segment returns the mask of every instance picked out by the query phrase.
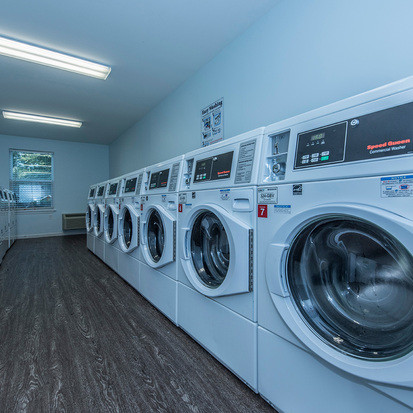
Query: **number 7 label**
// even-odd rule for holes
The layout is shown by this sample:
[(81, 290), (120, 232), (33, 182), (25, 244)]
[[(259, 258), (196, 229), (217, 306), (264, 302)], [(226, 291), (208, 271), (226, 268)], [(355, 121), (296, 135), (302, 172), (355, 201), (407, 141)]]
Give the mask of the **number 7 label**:
[(258, 217), (261, 218), (267, 218), (268, 216), (268, 205), (258, 205)]

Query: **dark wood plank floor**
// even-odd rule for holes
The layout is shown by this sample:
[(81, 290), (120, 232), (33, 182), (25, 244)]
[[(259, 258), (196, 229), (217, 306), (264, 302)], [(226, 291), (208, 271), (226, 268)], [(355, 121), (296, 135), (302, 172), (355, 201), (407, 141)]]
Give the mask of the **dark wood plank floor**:
[(87, 250), (84, 236), (19, 240), (8, 253), (0, 268), (0, 411), (5, 412), (207, 412), (270, 412), (272, 408), (220, 364), (202, 348), (161, 314), (102, 262)]

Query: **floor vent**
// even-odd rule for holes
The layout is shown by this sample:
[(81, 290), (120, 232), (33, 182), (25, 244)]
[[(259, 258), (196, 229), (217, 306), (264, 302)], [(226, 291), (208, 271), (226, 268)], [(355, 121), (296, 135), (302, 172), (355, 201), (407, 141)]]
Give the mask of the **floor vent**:
[(85, 229), (86, 227), (85, 217), (85, 213), (74, 213), (70, 214), (62, 214), (62, 229), (63, 231), (68, 230), (81, 229)]

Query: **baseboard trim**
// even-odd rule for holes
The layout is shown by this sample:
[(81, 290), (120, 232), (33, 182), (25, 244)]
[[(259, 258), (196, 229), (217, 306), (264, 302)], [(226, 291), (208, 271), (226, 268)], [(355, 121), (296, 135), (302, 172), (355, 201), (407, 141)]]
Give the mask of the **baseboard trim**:
[(87, 232), (81, 231), (77, 232), (65, 232), (51, 233), (39, 234), (19, 235), (15, 238), (18, 239), (31, 239), (49, 237), (53, 237), (68, 236), (75, 235), (84, 234)]

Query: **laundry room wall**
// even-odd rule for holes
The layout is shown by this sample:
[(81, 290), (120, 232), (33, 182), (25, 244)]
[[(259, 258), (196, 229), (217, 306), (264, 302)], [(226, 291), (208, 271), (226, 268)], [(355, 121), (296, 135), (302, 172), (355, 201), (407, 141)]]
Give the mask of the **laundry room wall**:
[[(85, 211), (89, 184), (100, 182), (108, 179), (109, 171), (109, 149), (108, 145), (102, 145), (21, 137), (0, 135), (0, 184), (8, 188), (9, 182), (9, 148), (16, 149), (40, 151), (50, 151), (54, 153), (54, 212), (21, 212), (18, 216), (18, 237), (33, 237), (51, 235), (62, 235), (61, 219), (62, 213), (76, 213)], [(68, 230), (67, 234), (74, 233)]]
[(226, 47), (212, 60), (191, 77), (121, 136), (110, 147), (110, 173), (112, 177), (167, 159), (194, 149), (200, 146), (200, 109), (218, 99), (224, 97), (224, 136), (228, 138), (237, 134), (287, 118), (413, 74), (413, 56), (409, 48), (413, 33), (411, 18), (413, 14), (413, 2), (409, 0), (378, 1), (374, 0), (280, 0), (272, 10)]

